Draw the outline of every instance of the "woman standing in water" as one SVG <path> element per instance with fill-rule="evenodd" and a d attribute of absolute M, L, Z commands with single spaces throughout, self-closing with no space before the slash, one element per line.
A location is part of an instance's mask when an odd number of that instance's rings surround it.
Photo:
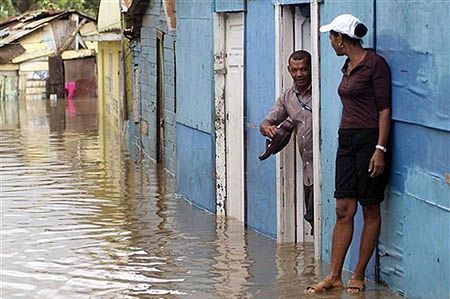
<path fill-rule="evenodd" d="M 346 287 L 348 293 L 358 293 L 364 291 L 365 287 L 364 281 L 366 267 L 376 245 L 379 236 L 381 220 L 380 215 L 380 204 L 384 198 L 384 191 L 388 181 L 390 164 L 388 142 L 390 127 L 391 89 L 391 80 L 389 67 L 384 59 L 371 50 L 363 48 L 361 39 L 367 32 L 367 27 L 357 18 L 348 14 L 338 15 L 330 24 L 325 25 L 320 28 L 320 32 L 329 32 L 329 36 L 332 47 L 338 56 L 348 56 L 341 70 L 343 74 L 338 90 L 343 105 L 343 109 L 339 129 L 339 143 L 336 159 L 335 188 L 336 208 L 336 222 L 333 230 L 331 264 L 330 273 L 324 280 L 307 288 L 305 292 L 309 294 L 343 287 L 342 272 L 345 257 L 352 240 L 354 221 L 358 201 L 363 209 L 364 224 L 360 242 L 359 259 L 353 274 Z"/>

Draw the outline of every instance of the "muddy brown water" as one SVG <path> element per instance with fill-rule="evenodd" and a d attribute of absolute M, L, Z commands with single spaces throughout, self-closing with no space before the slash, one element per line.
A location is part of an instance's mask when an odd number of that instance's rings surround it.
<path fill-rule="evenodd" d="M 279 245 L 273 240 L 246 229 L 238 222 L 218 218 L 195 207 L 183 199 L 177 198 L 174 192 L 174 179 L 156 165 L 130 155 L 120 129 L 114 128 L 114 120 L 109 122 L 98 119 L 95 99 L 76 99 L 70 103 L 64 100 L 52 101 L 20 101 L 0 102 L 1 212 L 1 249 L 0 298 L 11 298 L 312 298 L 303 294 L 303 289 L 324 274 L 326 266 L 314 261 L 312 245 Z M 317 298 L 400 298 L 379 285 L 369 283 L 366 293 L 356 296 L 347 296 L 342 290 L 313 296 Z"/>

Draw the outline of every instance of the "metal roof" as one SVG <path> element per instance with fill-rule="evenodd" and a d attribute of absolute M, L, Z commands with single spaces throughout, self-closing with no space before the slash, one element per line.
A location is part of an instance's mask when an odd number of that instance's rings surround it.
<path fill-rule="evenodd" d="M 43 27 L 54 20 L 62 18 L 70 14 L 77 14 L 92 21 L 95 21 L 95 19 L 83 13 L 73 10 L 66 10 L 62 11 L 40 11 L 30 12 L 16 17 L 10 18 L 0 22 L 0 48 L 6 45 L 10 44 L 23 37 Z"/>

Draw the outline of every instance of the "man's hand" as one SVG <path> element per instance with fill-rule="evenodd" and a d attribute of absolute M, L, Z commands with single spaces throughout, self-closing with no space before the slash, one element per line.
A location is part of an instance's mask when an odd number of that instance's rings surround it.
<path fill-rule="evenodd" d="M 275 135 L 278 130 L 277 126 L 275 125 L 271 125 L 269 121 L 265 120 L 261 123 L 260 128 L 260 132 L 265 136 L 267 136 L 271 138 Z"/>
<path fill-rule="evenodd" d="M 381 174 L 384 170 L 385 165 L 384 158 L 384 153 L 381 151 L 377 149 L 374 153 L 370 161 L 369 168 L 369 170 L 367 171 L 371 172 L 371 177 L 375 177 Z"/>

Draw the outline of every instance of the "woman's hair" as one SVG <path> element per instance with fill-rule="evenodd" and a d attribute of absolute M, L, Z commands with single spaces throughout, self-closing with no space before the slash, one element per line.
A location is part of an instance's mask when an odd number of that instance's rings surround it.
<path fill-rule="evenodd" d="M 368 29 L 364 24 L 360 23 L 355 27 L 355 30 L 354 35 L 360 38 L 364 37 L 367 34 L 368 30 Z M 336 36 L 340 34 L 343 38 L 344 39 L 352 43 L 360 44 L 361 45 L 363 41 L 361 40 L 363 39 L 353 38 L 352 38 L 346 34 L 339 33 L 335 31 L 331 30 L 330 33 Z"/>

